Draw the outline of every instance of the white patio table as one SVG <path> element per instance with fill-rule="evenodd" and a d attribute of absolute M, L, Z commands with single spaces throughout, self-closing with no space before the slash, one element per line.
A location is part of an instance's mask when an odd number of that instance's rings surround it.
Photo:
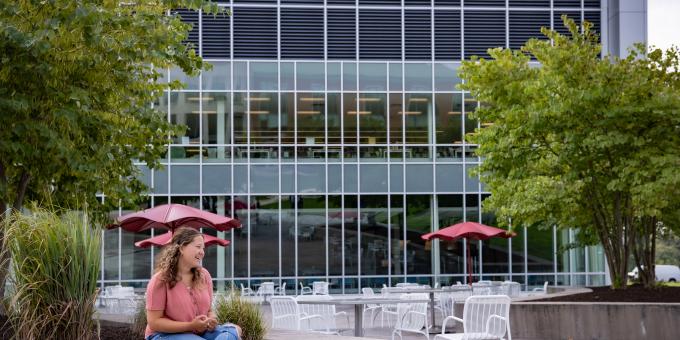
<path fill-rule="evenodd" d="M 345 305 L 354 305 L 354 315 L 355 319 L 354 332 L 354 337 L 362 337 L 364 332 L 363 329 L 363 306 L 366 304 L 387 304 L 410 303 L 417 303 L 428 302 L 428 300 L 404 300 L 396 298 L 382 298 L 378 296 L 374 298 L 361 297 L 353 298 L 334 298 L 331 300 L 320 300 L 298 301 L 298 304 L 322 304 Z"/>

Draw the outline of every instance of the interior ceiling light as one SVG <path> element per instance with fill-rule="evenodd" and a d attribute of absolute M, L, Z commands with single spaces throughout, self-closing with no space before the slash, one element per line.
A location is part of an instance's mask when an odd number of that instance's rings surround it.
<path fill-rule="evenodd" d="M 250 101 L 259 102 L 266 102 L 270 101 L 270 98 L 268 97 L 249 97 Z"/>
<path fill-rule="evenodd" d="M 301 96 L 300 101 L 305 102 L 324 102 L 325 100 L 324 98 L 308 97 L 302 97 Z"/>
<path fill-rule="evenodd" d="M 462 112 L 460 111 L 450 111 L 446 113 L 449 115 L 462 115 Z"/>
<path fill-rule="evenodd" d="M 206 97 L 187 97 L 187 100 L 190 101 L 200 101 L 202 99 L 204 101 L 210 101 L 214 100 L 214 97 L 208 96 L 204 96 Z"/>
<path fill-rule="evenodd" d="M 366 115 L 371 114 L 371 111 L 358 111 L 358 114 L 361 115 Z M 352 115 L 356 115 L 357 113 L 357 111 L 347 111 L 347 114 Z"/>
<path fill-rule="evenodd" d="M 300 110 L 296 112 L 301 115 L 315 115 L 320 114 L 320 111 L 314 110 Z"/>
<path fill-rule="evenodd" d="M 405 111 L 405 114 L 408 115 L 419 115 L 423 113 L 420 111 Z M 399 111 L 398 114 L 402 114 L 402 111 Z"/>
<path fill-rule="evenodd" d="M 367 97 L 363 98 L 359 98 L 359 101 L 362 102 L 379 102 L 383 99 L 380 98 L 372 97 Z"/>
<path fill-rule="evenodd" d="M 218 113 L 214 110 L 203 110 L 203 114 L 215 114 Z M 195 114 L 199 114 L 201 112 L 199 111 L 192 111 L 191 113 Z"/>
<path fill-rule="evenodd" d="M 269 111 L 263 110 L 252 110 L 248 112 L 251 114 L 257 114 L 255 115 L 264 114 L 269 114 Z"/>
<path fill-rule="evenodd" d="M 413 97 L 415 98 L 410 98 L 409 101 L 412 102 L 428 102 L 428 98 L 420 97 Z"/>

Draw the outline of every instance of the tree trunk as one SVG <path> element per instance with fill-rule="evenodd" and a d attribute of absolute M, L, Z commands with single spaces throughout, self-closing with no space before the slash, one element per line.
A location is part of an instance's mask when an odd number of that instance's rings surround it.
<path fill-rule="evenodd" d="M 638 268 L 638 276 L 641 283 L 645 288 L 654 287 L 656 283 L 655 268 L 655 253 L 657 226 L 657 219 L 654 217 L 642 217 L 636 220 L 636 225 L 633 227 L 638 230 L 637 237 L 633 246 L 635 263 Z"/>
<path fill-rule="evenodd" d="M 4 248 L 5 236 L 5 230 L 6 224 L 11 213 L 20 211 L 23 206 L 24 197 L 30 180 L 30 176 L 25 170 L 20 177 L 18 184 L 17 182 L 16 196 L 10 211 L 7 211 L 7 201 L 1 199 L 0 205 L 3 209 L 3 214 L 0 218 L 0 298 L 4 298 L 5 292 L 7 275 L 9 268 L 9 252 Z M 5 169 L 3 165 L 0 165 L 0 182 L 7 188 L 8 181 L 5 173 Z M 5 314 L 4 306 L 0 303 L 0 313 Z"/>

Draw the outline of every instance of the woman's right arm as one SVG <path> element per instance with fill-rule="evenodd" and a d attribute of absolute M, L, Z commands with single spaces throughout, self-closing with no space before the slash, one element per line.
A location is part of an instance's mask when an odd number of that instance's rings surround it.
<path fill-rule="evenodd" d="M 151 310 L 147 310 L 147 321 L 149 326 L 153 331 L 167 333 L 197 332 L 202 332 L 207 329 L 208 319 L 206 316 L 198 316 L 190 322 L 175 321 L 165 317 L 163 311 Z"/>

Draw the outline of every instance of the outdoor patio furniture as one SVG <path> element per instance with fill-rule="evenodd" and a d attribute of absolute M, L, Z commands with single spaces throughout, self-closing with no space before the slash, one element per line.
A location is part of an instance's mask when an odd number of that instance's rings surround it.
<path fill-rule="evenodd" d="M 283 282 L 281 286 L 275 288 L 274 293 L 276 295 L 281 295 L 285 296 L 286 294 L 286 282 Z"/>
<path fill-rule="evenodd" d="M 288 296 L 276 296 L 271 298 L 272 318 L 272 329 L 282 329 L 297 330 L 308 329 L 310 320 L 315 319 L 319 319 L 323 318 L 319 315 L 302 314 L 295 298 Z"/>
<path fill-rule="evenodd" d="M 398 335 L 401 340 L 402 337 L 402 332 L 407 332 L 421 334 L 428 340 L 429 340 L 428 332 L 431 325 L 428 325 L 427 310 L 428 302 L 415 302 L 413 303 L 403 303 L 398 305 L 397 310 L 397 320 L 391 338 L 394 340 L 395 335 Z M 403 294 L 400 299 L 407 300 L 427 300 L 429 295 L 418 293 L 416 294 Z"/>
<path fill-rule="evenodd" d="M 547 293 L 547 288 L 549 284 L 549 282 L 547 281 L 545 281 L 542 287 L 538 287 L 533 289 L 533 292 L 538 292 Z"/>
<path fill-rule="evenodd" d="M 328 282 L 320 281 L 314 281 L 312 285 L 312 294 L 315 295 L 328 295 Z"/>
<path fill-rule="evenodd" d="M 373 321 L 377 314 L 381 312 L 381 306 L 377 304 L 365 304 L 363 311 L 366 316 L 366 312 L 370 312 L 369 327 L 373 327 Z M 372 288 L 364 287 L 362 290 L 362 296 L 368 299 L 375 298 L 375 294 Z"/>
<path fill-rule="evenodd" d="M 340 331 L 344 329 L 349 329 L 350 325 L 349 315 L 345 312 L 336 312 L 336 308 L 335 305 L 329 304 L 299 304 L 298 307 L 300 311 L 301 315 L 318 315 L 322 318 L 311 318 L 302 326 L 311 331 L 324 333 L 325 334 L 335 334 L 339 335 Z M 329 295 L 301 295 L 296 298 L 296 302 L 305 301 L 330 300 L 334 299 Z M 339 328 L 336 321 L 338 317 L 343 317 L 346 321 L 346 328 Z"/>
<path fill-rule="evenodd" d="M 275 291 L 274 284 L 273 282 L 262 282 L 256 293 L 257 296 L 261 296 L 262 297 L 264 302 L 267 302 L 267 297 L 271 297 L 271 296 L 275 295 Z"/>
<path fill-rule="evenodd" d="M 311 294 L 312 294 L 312 288 L 305 286 L 304 286 L 301 281 L 299 284 L 301 289 L 300 291 L 300 295 Z"/>
<path fill-rule="evenodd" d="M 454 316 L 449 316 L 444 319 L 442 327 L 442 333 L 435 336 L 434 340 L 470 340 L 477 339 L 492 340 L 494 339 L 501 340 L 505 338 L 507 332 L 507 339 L 511 340 L 510 324 L 509 320 L 510 298 L 504 295 L 490 295 L 486 296 L 471 296 L 466 299 L 464 307 L 463 320 Z M 464 333 L 446 334 L 446 326 L 449 321 L 459 321 L 463 324 Z"/>
<path fill-rule="evenodd" d="M 241 283 L 240 285 L 241 289 L 241 296 L 253 296 L 255 293 L 252 289 L 248 287 L 243 287 L 245 286 Z"/>

